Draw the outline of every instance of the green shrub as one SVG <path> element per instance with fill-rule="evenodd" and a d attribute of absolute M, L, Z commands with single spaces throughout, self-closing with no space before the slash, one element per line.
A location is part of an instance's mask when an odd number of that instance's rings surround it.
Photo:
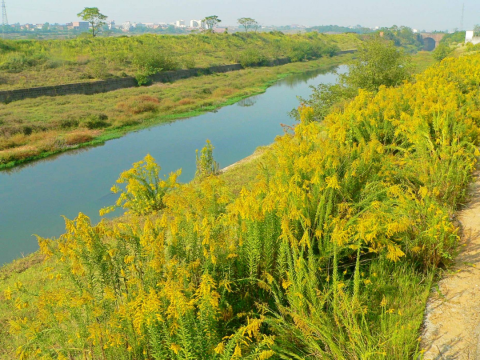
<path fill-rule="evenodd" d="M 104 114 L 94 114 L 96 115 L 91 115 L 86 118 L 83 122 L 83 125 L 89 129 L 97 129 L 104 128 L 110 126 L 110 122 L 107 122 L 108 118 L 108 116 Z"/>
<path fill-rule="evenodd" d="M 243 67 L 247 67 L 258 66 L 264 65 L 267 60 L 265 56 L 257 50 L 255 49 L 247 49 L 240 54 L 239 58 L 239 62 Z"/>
<path fill-rule="evenodd" d="M 34 67 L 38 65 L 41 65 L 48 61 L 47 56 L 41 53 L 34 54 L 29 56 L 24 54 L 18 53 L 13 53 L 6 56 L 5 60 L 0 64 L 0 70 L 4 70 L 8 72 L 20 72 L 29 68 Z"/>
<path fill-rule="evenodd" d="M 196 151 L 196 166 L 197 170 L 195 176 L 196 179 L 202 179 L 211 175 L 217 175 L 219 172 L 219 165 L 214 159 L 213 155 L 213 151 L 214 147 L 208 139 L 206 142 L 206 146 L 201 150 L 200 155 L 198 149 Z"/>
<path fill-rule="evenodd" d="M 137 81 L 138 85 L 147 85 L 150 83 L 149 76 L 153 75 L 161 71 L 176 70 L 179 65 L 177 61 L 171 56 L 161 52 L 158 48 L 157 50 L 144 50 L 136 53 L 133 58 L 133 63 L 137 70 L 135 77 Z"/>
<path fill-rule="evenodd" d="M 443 43 L 440 43 L 437 47 L 433 52 L 432 55 L 437 61 L 441 61 L 442 60 L 448 56 L 453 52 L 453 50 L 450 46 Z"/>

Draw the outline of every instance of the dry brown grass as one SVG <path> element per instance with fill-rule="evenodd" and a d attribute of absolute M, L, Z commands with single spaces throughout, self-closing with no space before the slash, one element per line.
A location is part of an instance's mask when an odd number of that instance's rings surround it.
<path fill-rule="evenodd" d="M 143 113 L 148 112 L 153 112 L 157 110 L 160 102 L 158 98 L 148 95 L 140 95 L 142 96 L 133 97 L 123 102 L 118 103 L 116 107 L 117 109 L 121 110 L 126 113 L 134 115 Z"/>
<path fill-rule="evenodd" d="M 65 135 L 65 140 L 67 145 L 71 146 L 76 145 L 83 143 L 88 142 L 94 139 L 100 133 L 99 131 L 85 130 L 79 130 Z"/>
<path fill-rule="evenodd" d="M 175 107 L 176 105 L 176 103 L 172 100 L 169 98 L 165 98 L 167 99 L 163 99 L 160 104 L 162 109 L 165 110 L 169 110 Z"/>
<path fill-rule="evenodd" d="M 194 104 L 195 102 L 196 101 L 190 98 L 183 98 L 185 99 L 181 99 L 177 104 L 181 106 Z"/>
<path fill-rule="evenodd" d="M 27 145 L 5 150 L 0 151 L 0 163 L 7 163 L 11 161 L 18 160 L 26 159 L 38 155 L 40 152 L 38 148 L 32 145 Z"/>
<path fill-rule="evenodd" d="M 222 97 L 229 96 L 233 94 L 238 90 L 229 87 L 227 88 L 219 88 L 213 91 L 212 95 L 214 96 L 212 97 L 218 97 L 216 98 Z"/>

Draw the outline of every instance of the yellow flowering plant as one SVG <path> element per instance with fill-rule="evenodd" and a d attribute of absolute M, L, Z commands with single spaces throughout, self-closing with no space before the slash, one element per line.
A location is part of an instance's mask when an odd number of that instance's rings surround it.
<path fill-rule="evenodd" d="M 234 197 L 220 176 L 207 176 L 189 184 L 179 185 L 174 174 L 166 181 L 158 180 L 159 168 L 149 156 L 122 175 L 119 182 L 126 185 L 117 204 L 132 212 L 128 217 L 93 225 L 83 213 L 74 220 L 66 220 L 66 233 L 56 240 L 39 239 L 41 250 L 57 268 L 61 278 L 52 273 L 50 281 L 62 281 L 64 286 L 55 291 L 43 291 L 28 304 L 30 312 L 24 316 L 24 286 L 6 291 L 4 298 L 20 315 L 10 323 L 11 332 L 20 342 L 18 358 L 169 359 L 226 359 L 311 358 L 334 359 L 405 359 L 418 355 L 417 340 L 422 318 L 421 311 L 437 266 L 448 264 L 458 243 L 458 230 L 449 218 L 464 199 L 477 161 L 480 118 L 480 55 L 443 60 L 401 87 L 381 87 L 375 94 L 362 90 L 350 103 L 328 115 L 323 123 L 312 122 L 312 109 L 300 107 L 301 121 L 292 132 L 276 139 L 254 184 Z"/>

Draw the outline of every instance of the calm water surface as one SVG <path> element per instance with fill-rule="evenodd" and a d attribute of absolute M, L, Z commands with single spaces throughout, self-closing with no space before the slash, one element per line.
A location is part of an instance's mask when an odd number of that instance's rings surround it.
<path fill-rule="evenodd" d="M 317 71 L 291 76 L 270 87 L 266 93 L 246 99 L 234 105 L 196 117 L 131 133 L 119 139 L 109 141 L 104 145 L 65 153 L 42 161 L 0 172 L 0 265 L 37 250 L 37 241 L 33 234 L 45 237 L 54 237 L 64 232 L 64 221 L 60 215 L 73 218 L 80 212 L 87 214 L 95 222 L 99 221 L 98 210 L 107 205 L 112 205 L 116 198 L 109 190 L 122 171 L 131 168 L 132 163 L 139 161 L 149 152 L 162 167 L 162 173 L 168 173 L 182 167 L 181 181 L 191 181 L 195 171 L 195 150 L 203 147 L 207 138 L 215 146 L 214 155 L 221 167 L 227 166 L 251 154 L 259 146 L 272 143 L 275 137 L 284 133 L 280 124 L 292 125 L 296 122 L 287 115 L 298 103 L 297 96 L 308 97 L 311 85 L 334 82 L 337 76 L 333 73 L 321 73 Z M 337 71 L 344 72 L 347 68 L 340 66 Z"/>

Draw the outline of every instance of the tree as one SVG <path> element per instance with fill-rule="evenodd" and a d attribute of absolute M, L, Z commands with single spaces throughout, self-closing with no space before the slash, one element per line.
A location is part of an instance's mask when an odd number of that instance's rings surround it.
<path fill-rule="evenodd" d="M 475 25 L 474 30 L 474 36 L 480 36 L 480 25 L 476 24 L 478 25 Z"/>
<path fill-rule="evenodd" d="M 99 9 L 96 7 L 86 7 L 83 11 L 77 14 L 77 16 L 81 18 L 85 21 L 89 22 L 91 30 L 92 36 L 95 37 L 99 32 L 102 26 L 106 24 L 104 20 L 108 19 L 106 18 L 108 17 L 100 13 Z"/>
<path fill-rule="evenodd" d="M 206 27 L 206 30 L 210 32 L 213 32 L 213 29 L 222 21 L 218 18 L 219 17 L 215 15 L 213 16 L 209 16 L 205 18 L 202 20 Z"/>
<path fill-rule="evenodd" d="M 380 86 L 396 86 L 400 84 L 405 80 L 409 80 L 413 73 L 414 69 L 409 55 L 405 54 L 402 49 L 397 49 L 392 42 L 386 42 L 378 36 L 362 44 L 359 49 L 356 58 L 349 67 L 349 72 L 341 77 L 347 86 L 357 89 L 361 88 L 372 92 L 376 92 Z"/>
<path fill-rule="evenodd" d="M 302 103 L 313 108 L 312 120 L 321 121 L 336 107 L 340 107 L 358 94 L 359 89 L 363 89 L 371 92 L 377 92 L 380 86 L 390 87 L 400 85 L 403 81 L 411 79 L 414 69 L 411 62 L 411 57 L 402 50 L 395 47 L 393 41 L 386 41 L 378 36 L 361 45 L 358 51 L 356 59 L 349 65 L 349 69 L 347 73 L 339 75 L 339 81 L 335 84 L 321 84 L 317 88 L 313 88 L 313 92 L 309 99 L 299 98 Z M 300 115 L 297 109 L 290 113 L 295 118 L 300 119 Z"/>
<path fill-rule="evenodd" d="M 437 47 L 433 52 L 432 55 L 437 61 L 441 61 L 453 52 L 453 49 L 448 45 L 444 43 L 440 43 Z"/>
<path fill-rule="evenodd" d="M 246 17 L 238 19 L 238 23 L 245 28 L 245 32 L 248 32 L 248 29 L 254 27 L 257 23 L 258 25 L 257 21 L 251 18 L 244 18 Z"/>
<path fill-rule="evenodd" d="M 255 32 L 256 34 L 259 28 L 260 28 L 260 24 L 256 21 L 255 21 L 252 26 Z"/>
<path fill-rule="evenodd" d="M 199 154 L 198 148 L 196 151 L 196 164 L 197 170 L 195 176 L 196 179 L 202 179 L 211 175 L 217 175 L 219 172 L 219 163 L 214 160 L 213 153 L 214 148 L 210 141 L 207 138 L 206 145 Z"/>

